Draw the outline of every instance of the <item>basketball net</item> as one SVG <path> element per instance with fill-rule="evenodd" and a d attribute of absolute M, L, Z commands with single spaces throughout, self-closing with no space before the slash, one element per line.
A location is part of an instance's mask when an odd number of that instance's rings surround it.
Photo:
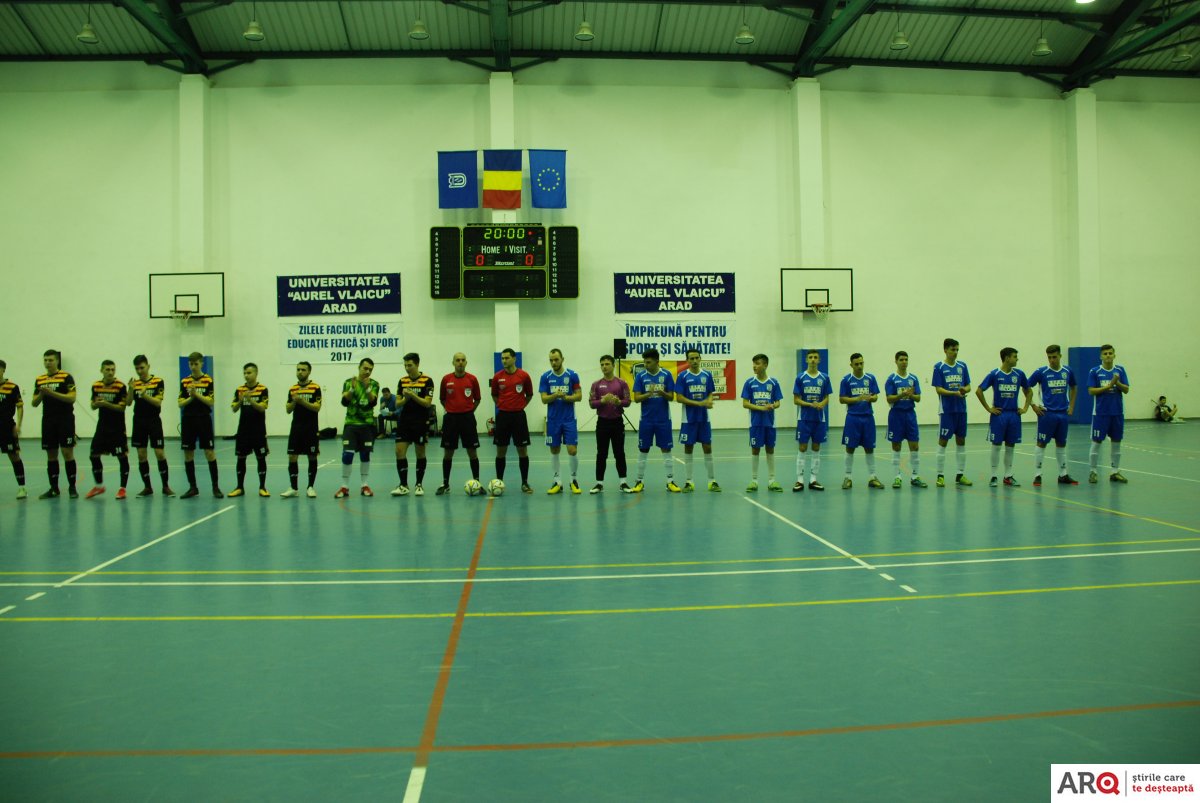
<path fill-rule="evenodd" d="M 810 306 L 811 315 L 805 316 L 803 331 L 803 337 L 805 348 L 828 348 L 826 328 L 832 305 L 823 303 L 815 303 Z"/>

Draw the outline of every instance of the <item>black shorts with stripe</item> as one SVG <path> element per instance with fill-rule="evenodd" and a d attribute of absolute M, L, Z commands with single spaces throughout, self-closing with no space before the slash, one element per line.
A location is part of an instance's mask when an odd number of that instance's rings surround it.
<path fill-rule="evenodd" d="M 42 420 L 42 448 L 46 450 L 58 448 L 72 448 L 76 445 L 75 424 L 73 415 L 66 418 L 49 418 L 44 416 Z"/>
<path fill-rule="evenodd" d="M 425 444 L 428 440 L 428 419 L 424 417 L 418 420 L 403 416 L 398 419 L 396 428 L 395 437 L 397 441 L 416 444 Z"/>
<path fill-rule="evenodd" d="M 19 442 L 12 432 L 15 425 L 11 422 L 0 423 L 0 454 L 13 454 L 19 452 Z"/>
<path fill-rule="evenodd" d="M 359 452 L 373 449 L 374 441 L 376 437 L 376 431 L 374 423 L 367 424 L 344 424 L 342 436 L 342 448 L 344 452 Z"/>
<path fill-rule="evenodd" d="M 528 446 L 530 442 L 530 436 L 528 426 L 527 416 L 524 410 L 516 411 L 502 411 L 497 411 L 494 435 L 494 444 L 498 446 L 508 446 L 511 440 L 512 444 L 518 447 Z"/>
<path fill-rule="evenodd" d="M 441 445 L 442 449 L 455 449 L 460 447 L 470 449 L 478 448 L 479 444 L 476 421 L 474 413 L 447 413 L 443 416 Z"/>
<path fill-rule="evenodd" d="M 312 428 L 298 428 L 293 427 L 289 434 L 287 448 L 287 455 L 307 455 L 314 456 L 319 454 L 319 443 L 320 439 L 318 431 Z"/>
<path fill-rule="evenodd" d="M 211 417 L 205 416 L 183 416 L 181 422 L 181 446 L 184 451 L 192 451 L 198 448 L 211 451 L 214 447 L 214 438 L 213 423 Z"/>
<path fill-rule="evenodd" d="M 124 430 L 98 428 L 90 444 L 90 455 L 97 455 L 107 454 L 114 455 L 122 455 L 128 453 L 128 441 Z"/>
<path fill-rule="evenodd" d="M 163 449 L 165 442 L 161 418 L 156 417 L 147 419 L 140 419 L 134 416 L 132 435 L 130 440 L 132 448 L 144 448 Z"/>

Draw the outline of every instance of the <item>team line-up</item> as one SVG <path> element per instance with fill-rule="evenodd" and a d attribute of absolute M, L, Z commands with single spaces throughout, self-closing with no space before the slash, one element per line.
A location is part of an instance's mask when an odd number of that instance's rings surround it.
<path fill-rule="evenodd" d="M 717 492 L 709 416 L 717 391 L 712 373 L 701 368 L 701 352 L 687 351 L 688 368 L 675 377 L 661 366 L 658 350 L 646 350 L 632 387 L 614 373 L 614 357 L 600 357 L 601 378 L 591 385 L 588 401 L 597 414 L 595 483 L 589 493 L 601 493 L 611 449 L 622 493 L 642 493 L 650 449 L 660 449 L 669 493 L 693 493 L 694 447 L 700 444 L 710 492 Z M 934 365 L 932 382 L 939 406 L 936 486 L 945 487 L 946 448 L 952 437 L 956 443 L 956 485 L 971 486 L 966 470 L 967 397 L 972 391 L 988 413 L 992 485 L 1017 486 L 1012 460 L 1021 436 L 1021 416 L 1032 408 L 1038 418 L 1034 486 L 1040 485 L 1046 447 L 1055 443 L 1059 484 L 1078 485 L 1067 471 L 1066 440 L 1078 390 L 1074 372 L 1063 363 L 1059 345 L 1046 347 L 1047 364 L 1028 376 L 1017 367 L 1018 351 L 1010 346 L 999 351 L 1001 364 L 973 388 L 967 364 L 958 358 L 959 342 L 948 337 L 943 344 L 945 358 Z M 488 382 L 495 407 L 495 477 L 485 489 L 480 481 L 479 440 L 475 413 L 483 398 L 478 378 L 466 371 L 467 355 L 458 352 L 437 388 L 443 411 L 441 429 L 442 481 L 435 494 L 448 494 L 455 450 L 466 449 L 471 473 L 466 494 L 503 494 L 508 446 L 517 448 L 522 493 L 533 493 L 529 478 L 527 406 L 534 396 L 534 379 L 517 364 L 513 348 L 501 352 L 502 368 Z M 88 499 L 104 493 L 102 455 L 116 456 L 120 474 L 117 499 L 125 499 L 129 473 L 128 446 L 136 448 L 143 487 L 137 497 L 153 496 L 148 450 L 154 450 L 163 495 L 172 496 L 160 413 L 166 398 L 165 380 L 152 374 L 146 356 L 134 358 L 136 376 L 127 384 L 117 379 L 115 362 L 106 359 L 91 389 L 91 407 L 99 413 L 89 453 L 95 485 L 87 493 Z M 44 353 L 45 373 L 37 377 L 31 405 L 42 407 L 41 433 L 49 486 L 40 499 L 60 497 L 60 449 L 70 498 L 78 497 L 74 409 L 77 393 L 74 377 L 61 369 L 59 352 L 51 348 Z M 536 388 L 546 409 L 546 445 L 550 447 L 553 481 L 547 494 L 580 493 L 576 405 L 584 399 L 579 374 L 564 367 L 562 351 L 553 348 Z M 392 496 L 423 495 L 435 381 L 420 371 L 420 355 L 408 353 L 396 392 L 396 465 L 399 482 Z M 372 378 L 375 363 L 368 357 L 343 384 L 339 403 L 346 409 L 341 444 L 342 479 L 334 498 L 348 497 L 355 455 L 359 458 L 361 496 L 374 496 L 368 481 L 381 385 Z M 795 492 L 825 490 L 818 477 L 833 388 L 829 376 L 819 370 L 819 352 L 806 352 L 807 367 L 793 382 L 793 401 L 798 409 Z M 203 372 L 203 355 L 192 352 L 177 398 L 188 488 L 181 498 L 199 496 L 194 451 L 205 452 L 213 495 L 220 498 L 212 412 L 216 400 L 212 377 Z M 865 372 L 862 354 L 852 354 L 836 398 L 847 407 L 842 442 L 846 452 L 842 489 L 851 489 L 855 451 L 865 452 L 869 488 L 882 489 L 875 465 L 876 428 L 873 407 L 881 392 L 876 376 Z M 1111 440 L 1111 482 L 1127 483 L 1120 471 L 1124 397 L 1130 382 L 1111 345 L 1103 345 L 1100 364 L 1089 371 L 1087 389 L 1094 401 L 1089 482 L 1097 483 L 1100 443 Z M 920 475 L 919 430 L 914 406 L 922 400 L 921 382 L 908 369 L 908 354 L 900 350 L 882 391 L 889 405 L 886 440 L 892 444 L 893 488 L 902 488 L 901 452 L 907 442 L 912 487 L 928 487 Z M 311 364 L 304 360 L 296 365 L 296 383 L 289 388 L 285 408 L 292 417 L 287 449 L 290 486 L 281 497 L 299 496 L 299 456 L 307 455 L 307 497 L 315 498 L 322 391 L 311 378 Z M 754 373 L 742 386 L 741 401 L 750 418 L 751 479 L 745 490 L 758 491 L 760 452 L 766 452 L 767 491 L 783 491 L 775 471 L 775 413 L 784 398 L 780 381 L 768 375 L 769 357 L 759 353 L 752 358 Z M 243 496 L 248 456 L 256 457 L 260 496 L 266 497 L 268 389 L 258 381 L 258 366 L 248 362 L 230 403 L 239 416 L 235 444 L 237 485 L 228 496 Z M 28 498 L 19 441 L 24 409 L 19 386 L 5 378 L 7 364 L 0 359 L 0 450 L 10 457 L 18 486 L 17 499 Z M 624 415 L 633 402 L 640 406 L 636 476 L 629 481 L 624 446 Z M 678 437 L 684 449 L 684 483 L 674 480 L 672 403 L 682 406 L 683 418 Z M 408 448 L 416 451 L 415 483 L 410 489 Z M 133 435 L 127 439 L 125 411 L 133 406 Z M 561 447 L 567 450 L 569 479 L 562 477 Z M 1033 403 L 1033 389 L 1039 389 L 1041 404 Z"/>

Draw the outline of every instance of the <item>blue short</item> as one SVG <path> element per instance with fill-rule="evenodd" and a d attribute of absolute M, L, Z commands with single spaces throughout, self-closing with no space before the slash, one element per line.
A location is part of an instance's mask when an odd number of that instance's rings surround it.
<path fill-rule="evenodd" d="M 1037 444 L 1044 448 L 1052 438 L 1060 448 L 1066 445 L 1069 428 L 1069 419 L 1066 412 L 1046 410 L 1037 422 Z"/>
<path fill-rule="evenodd" d="M 939 417 L 939 440 L 948 440 L 952 437 L 965 439 L 967 432 L 967 414 L 964 412 L 960 413 L 942 413 Z"/>
<path fill-rule="evenodd" d="M 1006 410 L 997 415 L 990 416 L 987 440 L 994 445 L 1002 443 L 1009 445 L 1019 444 L 1021 440 L 1021 420 L 1016 411 Z"/>
<path fill-rule="evenodd" d="M 1120 442 L 1123 438 L 1124 419 L 1123 415 L 1112 416 L 1108 415 L 1094 415 L 1092 421 L 1092 440 L 1098 443 L 1102 442 L 1106 437 L 1116 442 Z"/>
<path fill-rule="evenodd" d="M 812 421 L 802 419 L 798 421 L 796 431 L 796 438 L 799 443 L 804 444 L 811 442 L 814 444 L 826 443 L 828 436 L 828 423 L 825 421 Z"/>
<path fill-rule="evenodd" d="M 673 445 L 672 432 L 672 426 L 669 419 L 659 422 L 639 421 L 638 440 L 638 451 L 648 451 L 653 444 L 665 451 L 670 451 Z"/>
<path fill-rule="evenodd" d="M 564 444 L 571 446 L 578 446 L 578 432 L 576 420 L 560 422 L 552 423 L 548 422 L 545 442 L 547 446 L 558 447 Z"/>
<path fill-rule="evenodd" d="M 847 415 L 843 432 L 842 444 L 850 450 L 861 446 L 865 449 L 874 450 L 876 443 L 876 429 L 873 415 Z"/>
<path fill-rule="evenodd" d="M 897 410 L 893 408 L 889 411 L 887 432 L 886 439 L 892 443 L 899 443 L 906 441 L 914 443 L 919 442 L 920 435 L 915 410 Z"/>
<path fill-rule="evenodd" d="M 681 426 L 679 437 L 679 442 L 684 445 L 707 444 L 712 444 L 712 437 L 711 422 L 705 422 L 695 423 L 683 422 Z"/>
<path fill-rule="evenodd" d="M 751 426 L 749 429 L 749 443 L 752 448 L 760 448 L 765 447 L 774 449 L 776 443 L 777 433 L 774 426 Z"/>

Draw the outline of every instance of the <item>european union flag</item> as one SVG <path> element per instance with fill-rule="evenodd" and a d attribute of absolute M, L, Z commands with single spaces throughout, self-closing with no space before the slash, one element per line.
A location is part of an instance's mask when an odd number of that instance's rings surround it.
<path fill-rule="evenodd" d="M 477 151 L 466 151 L 438 152 L 439 208 L 445 209 L 456 208 L 479 208 L 479 197 Z"/>
<path fill-rule="evenodd" d="M 533 208 L 566 208 L 567 204 L 566 199 L 565 150 L 531 150 L 529 154 L 531 194 Z"/>

